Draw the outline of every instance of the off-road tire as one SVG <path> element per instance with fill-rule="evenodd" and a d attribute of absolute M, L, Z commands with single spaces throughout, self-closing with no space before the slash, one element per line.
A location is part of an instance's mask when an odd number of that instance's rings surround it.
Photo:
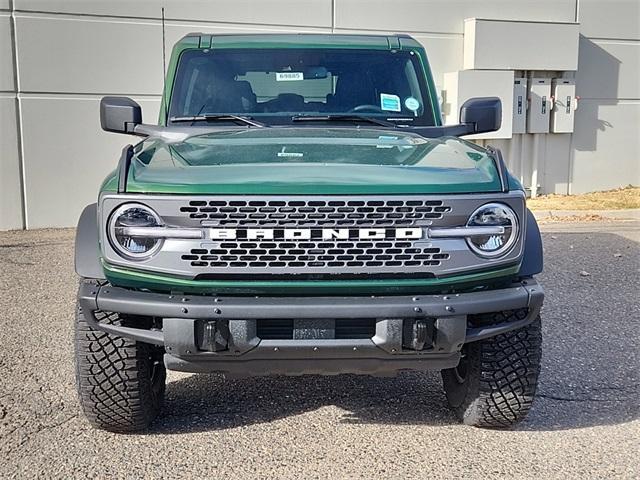
<path fill-rule="evenodd" d="M 462 351 L 463 357 L 457 368 L 442 370 L 443 384 L 449 405 L 461 421 L 465 424 L 479 427 L 498 428 L 507 428 L 522 420 L 528 413 L 534 400 L 540 368 L 542 339 L 541 334 L 541 320 L 538 316 L 534 322 L 525 327 L 484 340 L 465 344 Z M 499 323 L 509 320 L 517 320 L 527 313 L 521 311 L 499 312 L 486 317 L 482 323 Z"/>
<path fill-rule="evenodd" d="M 93 329 L 85 320 L 81 307 L 76 308 L 75 339 L 76 385 L 82 410 L 92 426 L 109 431 L 123 433 L 140 431 L 146 429 L 158 415 L 161 409 L 165 388 L 166 372 L 162 359 L 162 349 L 156 346 L 115 336 Z M 131 324 L 131 319 L 115 313 L 96 312 L 96 317 L 105 322 L 120 325 Z"/>

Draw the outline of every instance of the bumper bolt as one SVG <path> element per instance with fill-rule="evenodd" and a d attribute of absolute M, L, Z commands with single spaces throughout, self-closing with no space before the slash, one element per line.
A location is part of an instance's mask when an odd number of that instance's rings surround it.
<path fill-rule="evenodd" d="M 422 312 L 422 309 L 419 307 L 414 307 L 414 312 L 418 313 Z"/>
<path fill-rule="evenodd" d="M 216 308 L 215 310 L 214 308 L 214 313 L 219 315 L 220 314 L 222 313 L 220 309 Z"/>
<path fill-rule="evenodd" d="M 449 312 L 453 312 L 455 311 L 453 307 L 451 306 L 445 306 L 445 310 Z"/>
<path fill-rule="evenodd" d="M 188 313 L 188 309 L 183 307 L 181 310 L 183 314 L 184 312 L 184 314 Z"/>

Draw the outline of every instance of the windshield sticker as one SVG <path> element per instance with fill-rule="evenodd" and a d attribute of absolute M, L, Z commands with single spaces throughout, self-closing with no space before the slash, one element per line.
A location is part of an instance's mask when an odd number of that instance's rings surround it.
<path fill-rule="evenodd" d="M 276 72 L 276 81 L 297 81 L 304 80 L 304 76 L 303 72 Z"/>
<path fill-rule="evenodd" d="M 380 99 L 381 109 L 385 111 L 389 111 L 400 112 L 401 110 L 401 105 L 399 96 L 385 93 L 380 93 Z"/>
<path fill-rule="evenodd" d="M 398 138 L 399 137 L 393 136 L 379 136 L 378 138 L 378 142 L 379 142 L 376 146 L 376 148 L 393 148 L 397 142 Z"/>
<path fill-rule="evenodd" d="M 277 156 L 283 158 L 300 158 L 304 157 L 304 154 L 300 152 L 286 152 L 282 151 L 277 153 Z"/>
<path fill-rule="evenodd" d="M 420 107 L 420 103 L 419 102 L 416 98 L 412 97 L 407 97 L 409 98 L 406 98 L 404 103 L 407 109 L 408 109 L 414 112 L 418 111 Z"/>

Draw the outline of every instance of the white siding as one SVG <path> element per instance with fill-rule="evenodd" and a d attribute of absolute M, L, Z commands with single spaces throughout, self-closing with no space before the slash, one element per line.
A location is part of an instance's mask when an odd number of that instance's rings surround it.
<path fill-rule="evenodd" d="M 107 174 L 115 168 L 122 149 L 128 143 L 137 143 L 141 138 L 101 132 L 99 121 L 99 96 L 68 96 L 64 95 L 48 96 L 25 95 L 22 99 L 23 129 L 27 207 L 27 224 L 29 228 L 60 227 L 73 225 L 86 204 L 95 201 L 100 184 Z M 144 121 L 153 122 L 158 118 L 159 98 L 153 99 L 132 97 L 142 105 Z"/>
<path fill-rule="evenodd" d="M 18 149 L 18 139 L 16 122 L 15 95 L 11 94 L 0 94 L 0 140 L 0 229 L 19 229 L 23 227 L 21 185 Z"/>

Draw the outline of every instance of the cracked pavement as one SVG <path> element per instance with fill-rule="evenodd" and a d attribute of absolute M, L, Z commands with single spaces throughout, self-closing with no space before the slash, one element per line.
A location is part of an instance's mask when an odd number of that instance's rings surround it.
<path fill-rule="evenodd" d="M 394 378 L 348 377 L 276 377 L 229 380 L 213 375 L 197 376 L 170 372 L 165 408 L 149 434 L 117 435 L 91 429 L 80 412 L 76 399 L 73 368 L 72 321 L 77 280 L 73 271 L 73 230 L 47 230 L 0 233 L 0 478 L 197 478 L 219 476 L 226 478 L 508 478 L 638 478 L 640 439 L 640 349 L 638 289 L 640 269 L 640 224 L 631 222 L 607 224 L 552 224 L 543 226 L 546 270 L 539 278 L 547 293 L 543 315 L 544 354 L 539 389 L 533 409 L 527 420 L 511 431 L 482 430 L 459 425 L 446 407 L 438 373 L 404 374 Z"/>

